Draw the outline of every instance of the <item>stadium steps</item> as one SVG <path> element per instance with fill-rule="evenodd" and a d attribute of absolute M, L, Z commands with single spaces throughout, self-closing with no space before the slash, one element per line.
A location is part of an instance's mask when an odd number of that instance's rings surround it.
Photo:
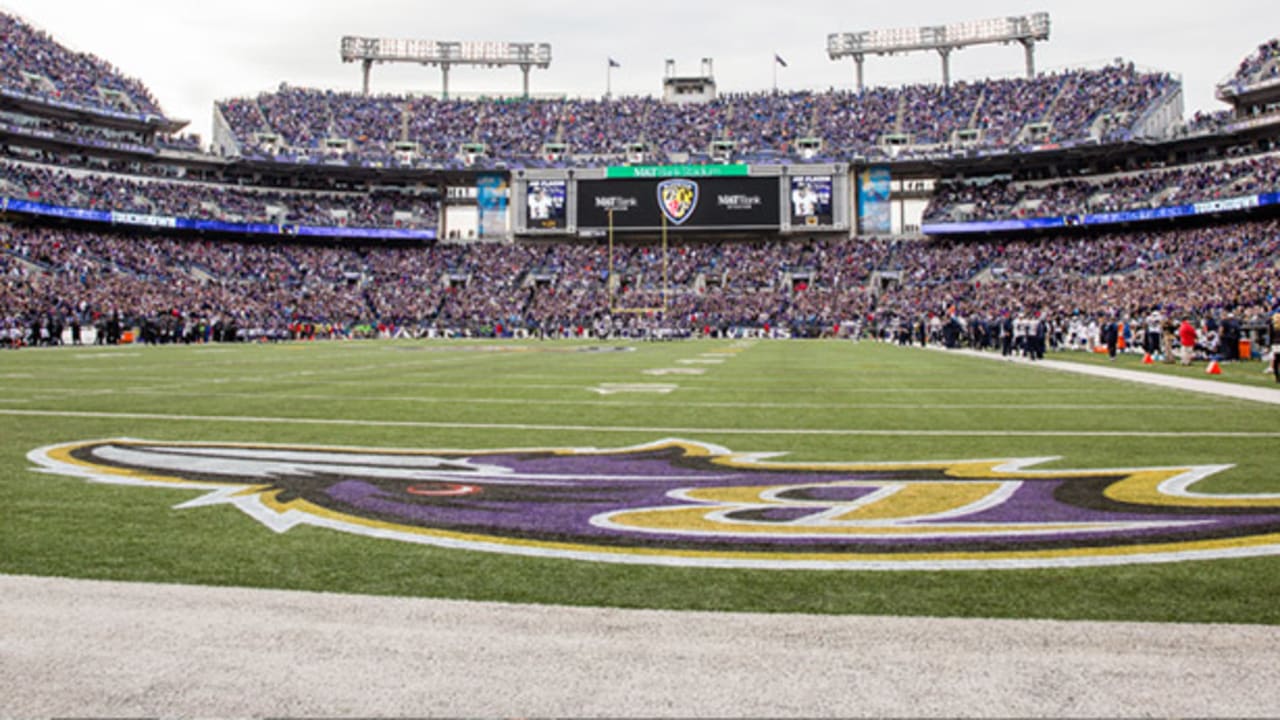
<path fill-rule="evenodd" d="M 639 125 L 642 131 L 641 137 L 637 141 L 646 145 L 648 145 L 648 141 L 646 136 L 643 131 L 644 128 L 651 127 L 650 123 L 650 119 L 654 109 L 654 104 L 645 102 L 642 116 Z"/>
<path fill-rule="evenodd" d="M 1089 210 L 1093 210 L 1104 207 L 1113 198 L 1113 193 L 1109 191 L 1104 190 L 1094 193 L 1085 199 L 1085 208 Z"/>
<path fill-rule="evenodd" d="M 485 127 L 488 119 L 488 107 L 483 103 L 477 105 L 478 107 L 474 123 L 474 128 L 469 141 L 471 143 L 481 143 L 480 136 L 481 128 Z"/>
<path fill-rule="evenodd" d="M 133 98 L 126 93 L 108 88 L 99 85 L 93 88 L 103 106 L 114 108 L 130 114 L 139 114 L 140 110 Z"/>
<path fill-rule="evenodd" d="M 381 318 L 382 314 L 375 300 L 368 291 L 367 289 L 361 291 L 361 296 L 364 303 L 370 312 L 372 318 Z"/>
<path fill-rule="evenodd" d="M 447 304 L 451 296 L 447 293 L 442 293 L 438 301 L 434 310 L 430 315 L 428 319 L 433 322 L 438 321 Z"/>
<path fill-rule="evenodd" d="M 54 271 L 53 267 L 29 258 L 11 250 L 4 250 L 5 254 L 13 259 L 20 266 L 31 272 L 42 274 L 52 274 Z"/>
<path fill-rule="evenodd" d="M 895 114 L 894 134 L 899 135 L 903 134 L 906 120 L 907 98 L 908 92 L 899 92 L 898 103 Z"/>
<path fill-rule="evenodd" d="M 411 121 L 413 114 L 411 103 L 405 101 L 400 108 L 400 135 L 399 142 L 410 142 L 410 133 Z"/>
<path fill-rule="evenodd" d="M 980 93 L 977 101 L 966 125 L 966 129 L 972 130 L 976 129 L 980 115 L 986 103 L 986 88 L 984 87 Z"/>
<path fill-rule="evenodd" d="M 1227 193 L 1231 196 L 1250 193 L 1254 188 L 1265 187 L 1265 183 L 1260 182 L 1259 178 L 1253 174 L 1242 177 L 1231 183 L 1227 188 Z"/>
<path fill-rule="evenodd" d="M 55 96 L 59 96 L 61 92 L 57 85 L 46 75 L 26 70 L 20 71 L 23 78 L 22 88 L 27 91 Z"/>
<path fill-rule="evenodd" d="M 1068 74 L 1054 97 L 1050 102 L 1045 113 L 1039 121 L 1051 124 L 1056 114 L 1057 106 L 1076 89 L 1076 80 Z"/>
<path fill-rule="evenodd" d="M 267 133 L 277 134 L 269 121 L 267 116 L 260 103 L 259 98 L 254 98 L 251 103 L 253 108 L 259 119 L 261 128 Z"/>
<path fill-rule="evenodd" d="M 554 137 L 554 142 L 563 144 L 567 130 L 569 114 L 569 107 L 566 105 L 561 108 L 559 117 L 557 119 Z"/>
<path fill-rule="evenodd" d="M 206 267 L 197 263 L 193 263 L 186 266 L 185 269 L 189 275 L 198 281 L 205 282 L 217 282 L 218 280 L 215 274 Z"/>
<path fill-rule="evenodd" d="M 1044 199 L 1021 196 L 1016 203 L 1006 207 L 998 206 L 993 209 L 993 216 L 1000 217 L 1037 217 L 1043 215 L 1038 210 L 1044 205 Z"/>
<path fill-rule="evenodd" d="M 323 105 L 327 116 L 326 133 L 326 137 L 335 137 L 338 135 L 336 125 L 337 127 L 336 117 L 335 117 L 332 103 L 326 102 Z"/>
<path fill-rule="evenodd" d="M 1150 207 L 1160 207 L 1166 205 L 1171 198 L 1178 194 L 1181 190 L 1181 185 L 1170 185 L 1150 197 L 1149 204 Z"/>
<path fill-rule="evenodd" d="M 1261 67 L 1248 81 L 1249 85 L 1258 84 L 1272 77 L 1271 73 L 1278 67 L 1280 67 L 1280 57 L 1276 57 Z"/>

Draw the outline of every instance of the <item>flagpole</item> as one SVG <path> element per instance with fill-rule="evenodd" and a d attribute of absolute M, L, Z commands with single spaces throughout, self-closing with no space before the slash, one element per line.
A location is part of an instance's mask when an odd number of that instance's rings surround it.
<path fill-rule="evenodd" d="M 775 50 L 775 56 L 772 63 L 773 73 L 773 94 L 777 96 L 778 90 L 778 58 L 779 56 Z"/>

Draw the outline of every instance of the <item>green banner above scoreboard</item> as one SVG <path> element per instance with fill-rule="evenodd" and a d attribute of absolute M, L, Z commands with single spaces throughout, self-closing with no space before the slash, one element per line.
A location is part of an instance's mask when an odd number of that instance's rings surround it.
<path fill-rule="evenodd" d="M 749 166 L 744 164 L 735 165 L 683 165 L 661 166 L 631 166 L 611 167 L 607 169 L 606 179 L 647 179 L 680 178 L 737 177 L 745 177 L 749 175 Z"/>

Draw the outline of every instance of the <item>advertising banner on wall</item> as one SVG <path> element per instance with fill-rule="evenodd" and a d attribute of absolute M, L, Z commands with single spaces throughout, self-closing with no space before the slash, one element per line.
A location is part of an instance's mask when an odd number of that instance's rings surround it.
<path fill-rule="evenodd" d="M 858 174 L 858 209 L 860 233 L 866 235 L 886 235 L 892 233 L 891 174 L 889 167 L 869 167 Z"/>
<path fill-rule="evenodd" d="M 502 175 L 481 175 L 477 181 L 477 194 L 478 212 L 477 233 L 480 238 L 497 238 L 505 236 L 508 231 L 507 215 L 508 211 L 508 186 L 506 177 Z"/>

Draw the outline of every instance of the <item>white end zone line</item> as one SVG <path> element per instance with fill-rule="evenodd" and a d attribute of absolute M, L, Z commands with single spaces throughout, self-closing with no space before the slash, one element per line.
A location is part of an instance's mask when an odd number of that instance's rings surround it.
<path fill-rule="evenodd" d="M 514 431 L 653 434 L 673 435 L 894 437 L 974 437 L 1137 438 L 1166 439 L 1189 438 L 1261 439 L 1280 439 L 1280 432 L 1231 432 L 1209 431 L 1184 432 L 1098 431 L 946 430 L 901 429 L 897 430 L 853 429 L 680 428 L 644 426 L 614 426 L 408 421 L 250 416 L 188 415 L 175 414 L 7 409 L 0 408 L 0 416 L 124 420 L 149 420 L 165 422 L 216 422 L 232 424 L 259 424 L 407 428 L 451 430 L 461 429 Z"/>
<path fill-rule="evenodd" d="M 1046 360 L 1033 362 L 1019 358 L 1013 358 L 1013 362 L 1047 369 L 1173 389 L 1249 401 L 1280 405 L 1280 389 L 1262 388 L 1217 381 L 1187 378 L 1062 361 Z M 1010 361 L 998 355 L 969 350 L 958 350 L 948 351 L 930 347 L 936 351 L 1006 362 Z"/>

